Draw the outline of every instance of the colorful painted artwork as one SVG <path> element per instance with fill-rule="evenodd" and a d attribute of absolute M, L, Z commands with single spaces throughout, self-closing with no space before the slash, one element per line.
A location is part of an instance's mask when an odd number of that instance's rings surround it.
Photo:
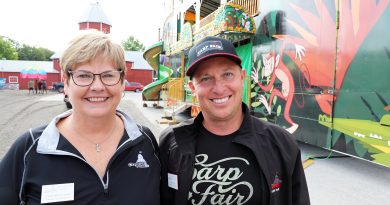
<path fill-rule="evenodd" d="M 247 76 L 250 82 L 244 88 L 246 92 L 244 98 L 254 116 L 279 125 L 294 135 L 296 139 L 313 145 L 335 150 L 390 167 L 390 83 L 388 79 L 390 75 L 390 9 L 390 0 L 355 0 L 351 1 L 337 0 L 308 1 L 304 0 L 275 0 L 271 1 L 260 1 L 260 14 L 253 18 L 248 16 L 241 6 L 229 3 L 222 6 L 212 13 L 214 20 L 193 33 L 192 44 L 210 35 L 218 35 L 230 40 L 237 45 L 237 50 L 249 53 Z M 174 56 L 170 53 L 175 44 L 164 41 L 164 49 L 175 77 L 183 67 L 180 55 L 185 56 L 188 50 L 179 50 Z M 193 112 L 199 113 L 199 108 Z"/>
<path fill-rule="evenodd" d="M 390 43 L 390 28 L 386 20 L 390 19 L 389 0 L 349 1 L 316 1 L 312 2 L 293 0 L 286 4 L 281 1 L 266 2 L 262 1 L 262 11 L 260 16 L 255 19 L 257 30 L 253 44 L 252 58 L 253 66 L 251 74 L 252 81 L 251 98 L 251 107 L 256 116 L 280 125 L 293 134 L 300 140 L 315 145 L 337 150 L 348 154 L 367 159 L 386 166 L 390 166 L 390 130 L 389 121 L 390 83 L 387 79 L 390 74 L 390 59 L 388 54 Z"/>
<path fill-rule="evenodd" d="M 194 40 L 194 44 L 207 36 L 212 36 L 222 34 L 226 32 L 233 31 L 238 33 L 242 33 L 253 34 L 257 31 L 252 17 L 248 15 L 244 8 L 242 6 L 231 3 L 227 3 L 219 8 L 214 13 L 210 14 L 213 15 L 213 21 L 203 27 L 199 31 L 195 31 Z"/>

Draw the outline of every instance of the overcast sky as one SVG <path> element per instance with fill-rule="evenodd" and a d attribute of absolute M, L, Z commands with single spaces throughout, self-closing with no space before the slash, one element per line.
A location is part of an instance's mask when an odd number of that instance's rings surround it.
<path fill-rule="evenodd" d="M 27 44 L 31 46 L 42 47 L 47 48 L 55 52 L 63 50 L 67 44 L 77 33 L 79 29 L 78 22 L 91 3 L 99 3 L 112 25 L 111 30 L 112 37 L 115 41 L 120 42 L 131 35 L 135 36 L 139 40 L 147 47 L 158 42 L 158 28 L 162 27 L 163 0 L 65 0 L 0 0 L 0 35 L 8 37 L 22 44 Z"/>

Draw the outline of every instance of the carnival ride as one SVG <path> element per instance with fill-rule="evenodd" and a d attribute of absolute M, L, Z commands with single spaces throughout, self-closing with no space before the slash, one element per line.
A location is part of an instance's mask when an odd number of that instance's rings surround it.
<path fill-rule="evenodd" d="M 277 124 L 293 134 L 297 140 L 368 160 L 386 166 L 390 167 L 390 104 L 390 82 L 387 78 L 390 74 L 390 28 L 387 23 L 390 18 L 389 0 L 358 0 L 354 1 L 330 0 L 308 2 L 303 0 L 275 1 L 235 0 L 224 3 L 217 0 L 186 0 L 167 2 L 175 4 L 170 6 L 164 24 L 162 41 L 145 51 L 144 57 L 156 71 L 163 73 L 169 69 L 171 73 L 163 77 L 159 75 L 159 80 L 147 86 L 144 99 L 163 100 L 165 109 L 175 113 L 191 105 L 193 117 L 201 110 L 187 86 L 188 79 L 184 76 L 189 48 L 206 36 L 215 35 L 231 40 L 236 47 L 237 53 L 243 60 L 243 67 L 247 74 L 244 86 L 243 100 L 248 106 L 254 116 Z"/>

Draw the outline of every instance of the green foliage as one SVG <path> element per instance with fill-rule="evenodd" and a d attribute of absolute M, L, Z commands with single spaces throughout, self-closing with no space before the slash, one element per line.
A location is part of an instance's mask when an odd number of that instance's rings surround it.
<path fill-rule="evenodd" d="M 17 42 L 11 39 L 0 37 L 0 59 L 4 58 L 8 60 L 20 60 L 41 61 L 50 61 L 50 57 L 54 54 L 54 52 L 49 50 L 48 49 L 39 47 L 39 48 L 28 46 L 30 45 L 23 44 L 22 46 Z"/>
<path fill-rule="evenodd" d="M 254 102 L 250 105 L 253 107 L 257 107 L 261 105 L 261 102 L 257 101 L 255 102 Z"/>
<path fill-rule="evenodd" d="M 39 48 L 29 46 L 29 45 L 24 44 L 19 48 L 17 49 L 19 56 L 19 60 L 23 60 L 42 61 L 50 61 L 50 56 L 54 54 L 55 53 L 47 49 L 39 47 Z"/>
<path fill-rule="evenodd" d="M 272 103 L 274 104 L 272 105 L 275 105 L 277 100 L 277 97 L 274 98 Z"/>
<path fill-rule="evenodd" d="M 251 92 L 250 97 L 252 98 L 256 96 L 257 96 L 257 92 Z"/>
<path fill-rule="evenodd" d="M 129 51 L 144 51 L 145 49 L 144 45 L 137 39 L 132 36 L 129 36 L 126 40 L 122 41 L 122 45 L 124 49 L 124 50 Z"/>
<path fill-rule="evenodd" d="M 8 39 L 1 37 L 0 38 L 0 59 L 2 59 L 4 58 L 8 60 L 17 60 L 18 58 L 18 54 L 14 46 L 14 43 Z"/>
<path fill-rule="evenodd" d="M 282 108 L 281 105 L 278 105 L 276 113 L 277 116 L 280 116 Z"/>
<path fill-rule="evenodd" d="M 40 47 L 40 48 L 37 49 L 40 50 L 44 53 L 45 59 L 46 61 L 50 61 L 51 60 L 50 58 L 54 53 L 54 52 L 48 49 Z"/>

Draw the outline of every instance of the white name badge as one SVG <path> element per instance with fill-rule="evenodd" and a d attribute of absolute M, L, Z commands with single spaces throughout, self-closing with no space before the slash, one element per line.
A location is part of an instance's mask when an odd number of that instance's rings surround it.
<path fill-rule="evenodd" d="M 174 174 L 168 173 L 168 186 L 177 190 L 178 190 L 178 176 Z"/>
<path fill-rule="evenodd" d="M 66 183 L 62 184 L 44 185 L 42 185 L 42 187 L 41 204 L 57 202 L 72 201 L 74 200 L 74 183 Z"/>

